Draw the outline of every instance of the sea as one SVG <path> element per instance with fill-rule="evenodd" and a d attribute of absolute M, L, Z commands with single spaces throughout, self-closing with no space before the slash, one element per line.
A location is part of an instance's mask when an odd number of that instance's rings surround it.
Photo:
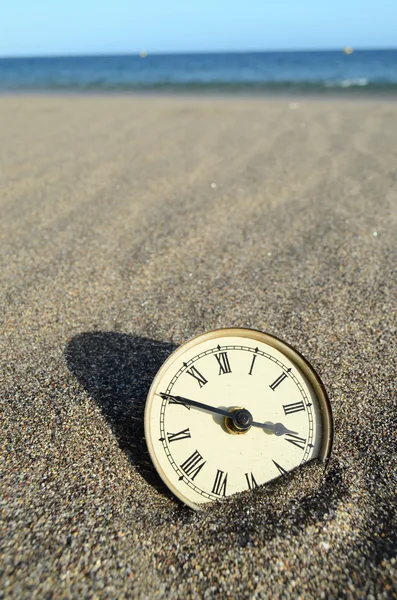
<path fill-rule="evenodd" d="M 307 94 L 397 94 L 397 50 L 360 50 L 344 49 L 336 51 L 264 52 L 184 54 L 150 54 L 143 53 L 131 55 L 43 57 L 39 58 L 0 58 L 0 92 L 75 92 L 79 93 L 140 92 L 190 93 Z"/>

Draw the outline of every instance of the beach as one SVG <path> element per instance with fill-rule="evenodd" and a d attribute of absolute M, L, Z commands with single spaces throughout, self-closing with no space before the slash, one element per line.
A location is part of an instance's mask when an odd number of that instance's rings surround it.
<path fill-rule="evenodd" d="M 397 598 L 396 527 L 396 420 L 395 385 L 396 346 L 397 104 L 394 100 L 367 99 L 88 95 L 8 95 L 0 96 L 1 355 L 0 598 L 369 598 Z M 144 439 L 143 414 L 147 391 L 160 365 L 178 345 L 207 330 L 234 326 L 255 328 L 273 334 L 291 344 L 313 364 L 328 390 L 335 421 L 335 443 L 329 464 L 310 464 L 271 484 L 195 512 L 180 504 L 164 487 L 151 464 Z"/>

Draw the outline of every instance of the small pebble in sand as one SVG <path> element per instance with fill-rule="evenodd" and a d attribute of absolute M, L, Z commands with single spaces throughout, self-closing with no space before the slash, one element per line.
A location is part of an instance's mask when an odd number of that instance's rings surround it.
<path fill-rule="evenodd" d="M 329 544 L 325 542 L 321 542 L 321 545 L 326 552 L 328 552 L 330 548 Z"/>
<path fill-rule="evenodd" d="M 211 186 L 214 190 L 217 186 L 217 185 L 214 181 L 212 184 L 211 182 Z"/>

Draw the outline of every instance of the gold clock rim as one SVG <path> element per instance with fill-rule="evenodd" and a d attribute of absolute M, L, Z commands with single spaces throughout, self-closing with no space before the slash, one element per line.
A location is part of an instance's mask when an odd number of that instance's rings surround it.
<path fill-rule="evenodd" d="M 157 458 L 152 442 L 150 428 L 150 414 L 154 396 L 154 392 L 163 374 L 174 361 L 182 354 L 198 343 L 221 337 L 239 337 L 253 339 L 267 344 L 275 348 L 288 357 L 304 375 L 312 387 L 319 402 L 322 416 L 323 438 L 318 458 L 323 462 L 327 462 L 332 450 L 334 434 L 332 409 L 330 401 L 324 385 L 315 369 L 307 359 L 291 345 L 272 334 L 256 329 L 240 327 L 232 327 L 230 328 L 219 328 L 205 332 L 191 338 L 176 348 L 163 363 L 152 381 L 146 400 L 144 418 L 144 429 L 146 442 L 150 456 L 158 474 L 169 489 L 185 504 L 195 510 L 201 510 L 207 503 L 200 505 L 193 502 L 183 495 L 166 476 Z"/>

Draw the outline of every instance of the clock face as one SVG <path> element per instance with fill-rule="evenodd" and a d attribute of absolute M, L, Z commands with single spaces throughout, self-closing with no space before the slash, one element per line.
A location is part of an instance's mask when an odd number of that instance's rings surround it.
<path fill-rule="evenodd" d="M 155 377 L 148 395 L 145 412 L 145 434 L 151 458 L 160 476 L 173 493 L 195 510 L 205 503 L 240 492 L 251 490 L 315 458 L 326 459 L 330 454 L 332 443 L 332 417 L 330 405 L 322 383 L 313 369 L 297 351 L 273 336 L 254 330 L 234 328 L 217 330 L 200 335 L 178 348 L 165 362 Z"/>

